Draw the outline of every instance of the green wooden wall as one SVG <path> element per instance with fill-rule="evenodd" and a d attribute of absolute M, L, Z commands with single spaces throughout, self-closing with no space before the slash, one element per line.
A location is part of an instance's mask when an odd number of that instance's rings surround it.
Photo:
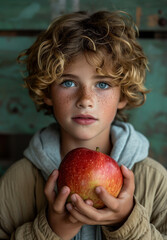
<path fill-rule="evenodd" d="M 53 18 L 63 13 L 81 10 L 87 10 L 91 12 L 98 10 L 121 10 L 126 11 L 132 15 L 143 37 L 139 40 L 150 62 L 150 72 L 147 73 L 146 80 L 147 87 L 152 90 L 147 99 L 145 105 L 138 109 L 133 110 L 130 114 L 130 122 L 133 123 L 136 129 L 144 133 L 150 141 L 151 145 L 150 155 L 167 167 L 167 108 L 167 52 L 167 9 L 166 0 L 153 1 L 135 0 L 108 0 L 102 1 L 94 0 L 90 1 L 86 0 L 16 0 L 15 1 L 7 0 L 1 2 L 0 15 L 0 174 L 9 166 L 12 160 L 17 160 L 11 157 L 8 163 L 4 153 L 5 144 L 1 144 L 7 136 L 14 139 L 14 136 L 22 136 L 15 141 L 13 141 L 9 147 L 17 148 L 17 143 L 23 142 L 24 136 L 30 136 L 37 130 L 53 121 L 51 117 L 44 116 L 43 113 L 37 113 L 34 105 L 28 95 L 27 90 L 22 87 L 23 82 L 20 67 L 16 62 L 19 52 L 30 46 L 34 41 L 36 37 L 36 32 L 46 28 Z M 18 148 L 17 152 L 23 150 Z M 151 38 L 146 37 L 151 36 Z"/>
<path fill-rule="evenodd" d="M 50 20 L 60 14 L 73 11 L 84 10 L 92 12 L 98 10 L 121 10 L 129 12 L 133 17 L 136 21 L 141 30 L 150 30 L 154 29 L 163 31 L 167 31 L 167 25 L 164 23 L 167 18 L 167 13 L 166 0 L 153 1 L 153 0 L 116 0 L 35 0 L 37 1 L 29 0 L 7 0 L 1 1 L 0 16 L 0 29 L 4 30 L 11 29 L 42 29 L 47 27 L 50 22 Z"/>

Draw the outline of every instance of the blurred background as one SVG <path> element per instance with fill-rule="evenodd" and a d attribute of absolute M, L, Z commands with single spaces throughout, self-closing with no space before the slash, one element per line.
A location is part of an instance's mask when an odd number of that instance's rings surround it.
<path fill-rule="evenodd" d="M 16 63 L 16 59 L 19 53 L 30 46 L 35 40 L 37 36 L 42 30 L 46 29 L 52 19 L 62 14 L 76 11 L 85 10 L 91 12 L 99 10 L 122 10 L 130 13 L 139 28 L 140 34 L 139 41 L 148 57 L 150 65 L 150 72 L 147 73 L 146 80 L 146 85 L 151 91 L 144 106 L 131 112 L 129 120 L 137 129 L 146 135 L 150 142 L 150 155 L 167 168 L 167 5 L 166 0 L 161 0 L 157 1 L 151 0 L 105 0 L 101 1 L 97 0 L 7 0 L 1 1 L 0 8 L 0 174 L 1 176 L 13 162 L 19 160 L 31 137 L 37 130 L 54 121 L 51 117 L 46 116 L 42 113 L 37 113 L 34 105 L 28 95 L 27 90 L 23 88 L 22 76 L 20 66 Z"/>

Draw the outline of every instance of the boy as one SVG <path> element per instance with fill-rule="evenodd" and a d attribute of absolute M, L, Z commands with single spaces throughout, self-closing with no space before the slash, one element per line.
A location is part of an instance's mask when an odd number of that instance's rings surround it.
<path fill-rule="evenodd" d="M 87 240 L 100 239 L 151 239 L 167 239 L 167 174 L 165 169 L 158 163 L 148 157 L 148 151 L 149 145 L 147 139 L 141 134 L 135 131 L 131 124 L 125 122 L 124 110 L 142 105 L 145 101 L 147 90 L 144 86 L 145 72 L 147 65 L 147 60 L 135 38 L 136 32 L 135 27 L 130 18 L 124 13 L 101 11 L 90 15 L 84 12 L 75 13 L 63 16 L 55 20 L 46 31 L 41 34 L 33 45 L 20 56 L 27 67 L 28 76 L 24 79 L 31 96 L 39 109 L 45 109 L 48 114 L 53 114 L 56 122 L 35 134 L 24 154 L 25 158 L 14 164 L 0 180 L 0 239 L 61 239 L 65 240 L 74 239 L 83 239 Z M 98 145 L 102 152 L 112 156 L 121 166 L 124 179 L 124 184 L 118 198 L 111 197 L 103 187 L 99 186 L 94 190 L 106 205 L 104 209 L 95 209 L 91 200 L 83 201 L 76 193 L 71 196 L 72 203 L 65 204 L 71 190 L 65 185 L 58 194 L 55 189 L 59 165 L 64 156 L 71 150 L 78 147 L 86 147 L 94 150 Z"/>

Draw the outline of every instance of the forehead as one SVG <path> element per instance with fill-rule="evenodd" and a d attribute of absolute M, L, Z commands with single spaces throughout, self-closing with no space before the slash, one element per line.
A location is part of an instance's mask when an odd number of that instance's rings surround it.
<path fill-rule="evenodd" d="M 99 54 L 100 53 L 90 52 L 83 52 L 85 53 L 81 53 L 76 56 L 71 58 L 65 65 L 64 70 L 65 74 L 67 72 L 71 72 L 80 70 L 84 68 L 93 72 L 99 75 L 109 75 L 109 73 L 111 69 L 111 58 L 109 55 L 102 52 Z"/>
<path fill-rule="evenodd" d="M 84 66 L 91 67 L 91 66 L 87 60 L 84 54 L 80 53 L 82 54 L 78 54 L 77 56 L 71 58 L 70 61 L 68 61 L 65 65 L 64 72 L 69 72 L 77 70 L 80 68 L 83 68 Z"/>

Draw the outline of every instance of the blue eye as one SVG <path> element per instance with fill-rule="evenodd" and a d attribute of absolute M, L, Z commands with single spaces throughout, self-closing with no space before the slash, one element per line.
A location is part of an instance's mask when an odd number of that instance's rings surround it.
<path fill-rule="evenodd" d="M 110 87 L 109 84 L 108 84 L 104 82 L 99 82 L 99 84 L 98 82 L 96 86 L 101 89 L 108 89 Z"/>
<path fill-rule="evenodd" d="M 75 83 L 74 82 L 70 80 L 67 80 L 62 83 L 61 84 L 62 86 L 68 88 L 76 86 L 75 85 Z"/>

